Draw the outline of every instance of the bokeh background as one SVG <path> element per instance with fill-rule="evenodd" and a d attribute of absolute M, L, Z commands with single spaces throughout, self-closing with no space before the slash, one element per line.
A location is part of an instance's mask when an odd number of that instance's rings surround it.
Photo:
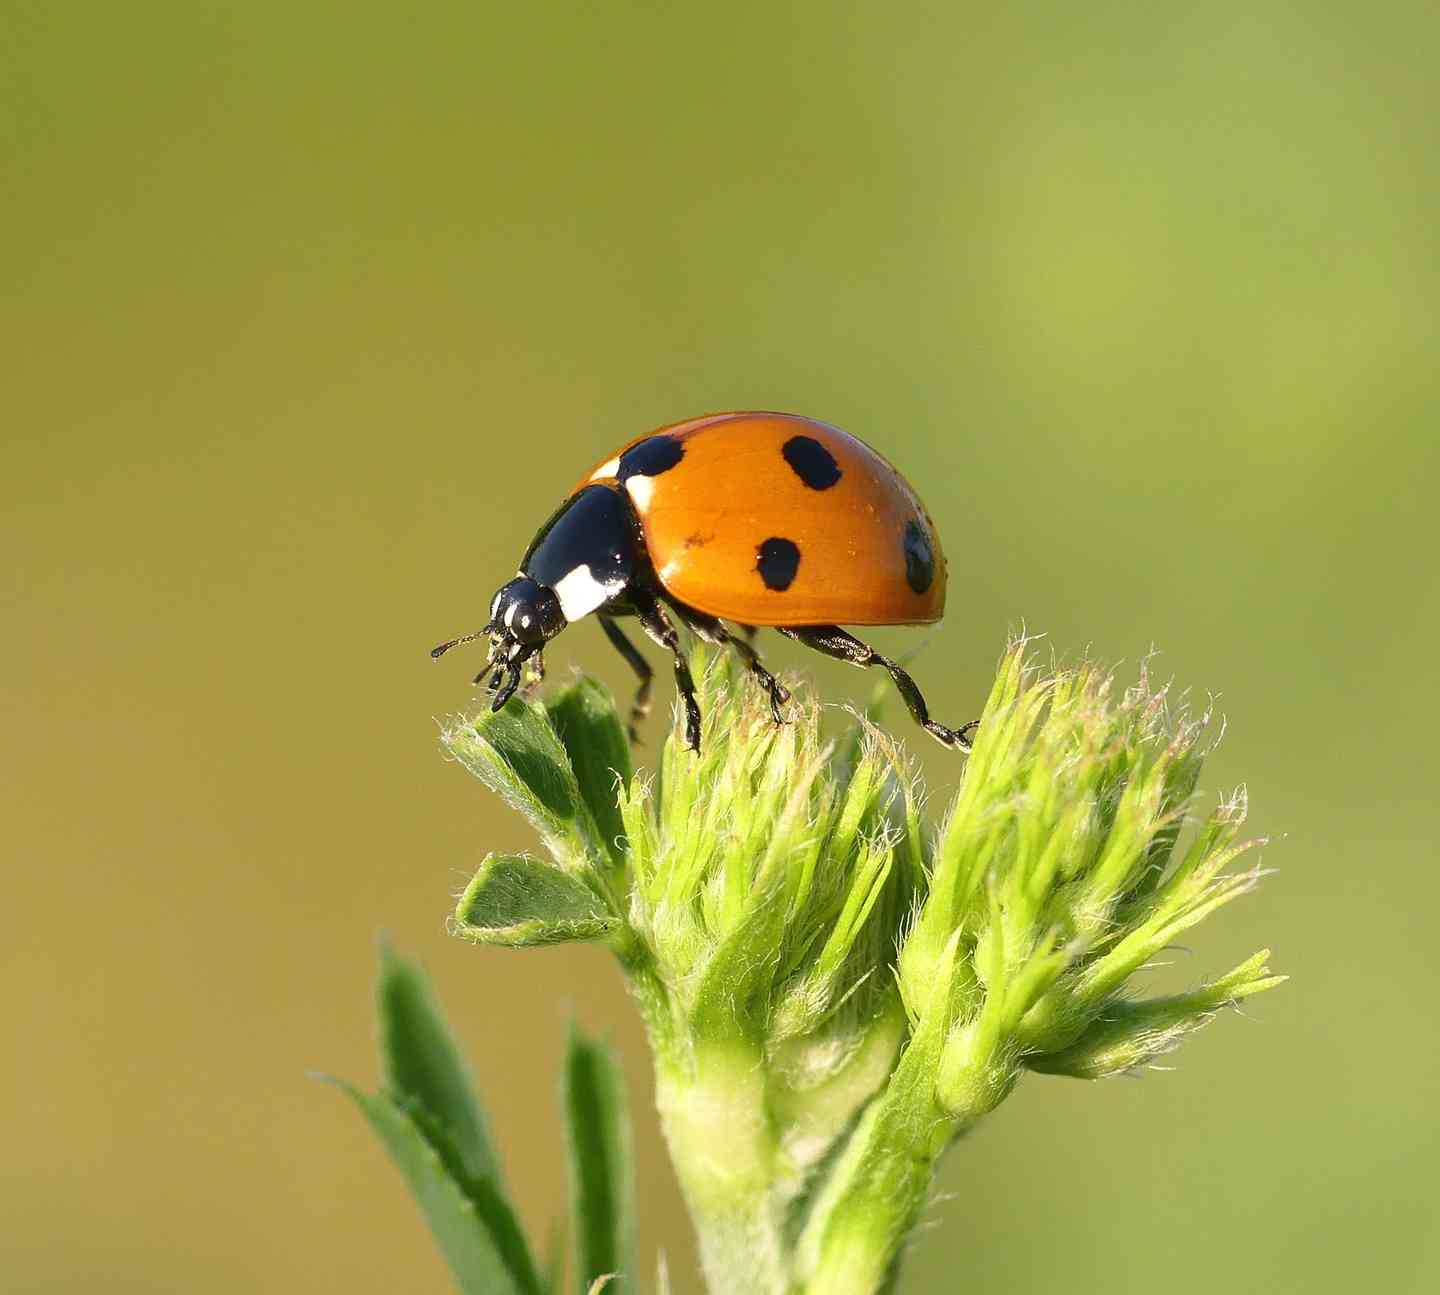
<path fill-rule="evenodd" d="M 9 1292 L 444 1291 L 448 1278 L 399 1179 L 353 1111 L 308 1071 L 375 1079 L 369 997 L 377 933 L 425 960 L 472 1053 L 527 1221 L 539 1231 L 564 1205 L 553 1076 L 571 1015 L 623 1047 L 637 1094 L 646 1253 L 666 1247 L 681 1291 L 696 1290 L 691 1240 L 651 1115 L 644 1045 L 608 959 L 592 950 L 513 954 L 463 947 L 444 933 L 450 899 L 485 850 L 530 847 L 528 831 L 438 753 L 434 718 L 470 703 L 468 660 L 427 661 L 431 643 L 476 625 L 535 528 L 582 466 L 638 431 L 703 410 L 764 406 L 809 412 L 858 432 L 906 468 L 935 514 L 953 561 L 951 616 L 937 629 L 875 636 L 896 649 L 925 645 L 915 665 L 942 717 L 970 718 L 1010 627 L 1044 631 L 1057 651 L 1132 663 L 1155 644 L 1161 673 L 1220 699 L 1230 725 L 1206 792 L 1246 781 L 1276 877 L 1196 937 L 1177 974 L 1198 980 L 1268 943 L 1293 982 L 1188 1044 L 1172 1072 L 1096 1085 L 1033 1078 L 955 1154 L 908 1274 L 909 1291 L 1426 1291 L 1440 1278 L 1435 802 L 1440 266 L 1440 28 L 1432 5 L 1377 2 L 894 4 L 355 5 L 313 0 L 68 5 L 10 0 L 0 5 L 0 568 L 3 843 L 0 1287 Z M 629 687 L 594 624 L 583 624 L 550 657 Z M 862 676 L 771 643 L 836 699 L 864 697 Z M 942 792 L 961 766 L 925 743 L 926 772 Z"/>

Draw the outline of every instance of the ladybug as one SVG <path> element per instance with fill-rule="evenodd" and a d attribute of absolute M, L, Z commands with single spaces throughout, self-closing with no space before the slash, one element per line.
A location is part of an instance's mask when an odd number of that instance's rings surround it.
<path fill-rule="evenodd" d="M 434 659 L 458 644 L 489 635 L 492 649 L 476 683 L 492 670 L 493 710 L 502 708 L 520 685 L 522 665 L 543 676 L 542 647 L 569 625 L 591 613 L 640 680 L 629 724 L 632 741 L 649 702 L 653 670 L 620 626 L 619 619 L 634 616 L 647 635 L 670 652 L 685 709 L 687 744 L 698 752 L 701 716 L 675 621 L 706 641 L 733 649 L 766 693 L 777 724 L 790 695 L 764 665 L 750 642 L 757 627 L 769 627 L 830 657 L 888 671 L 915 720 L 944 745 L 968 750 L 975 722 L 954 730 L 931 719 L 924 698 L 908 672 L 841 628 L 840 623 L 878 625 L 929 623 L 942 618 L 947 570 L 935 527 L 912 488 L 888 462 L 856 437 L 828 424 L 796 415 L 766 412 L 729 412 L 682 421 L 633 440 L 585 474 L 528 546 L 515 577 L 496 592 L 485 627 L 435 647 Z"/>

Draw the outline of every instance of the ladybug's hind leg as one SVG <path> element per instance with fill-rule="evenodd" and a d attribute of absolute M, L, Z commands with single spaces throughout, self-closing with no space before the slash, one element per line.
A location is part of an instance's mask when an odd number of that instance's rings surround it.
<path fill-rule="evenodd" d="M 602 629 L 611 643 L 619 652 L 637 676 L 639 681 L 627 725 L 628 736 L 632 744 L 639 744 L 639 725 L 649 713 L 653 674 L 653 668 L 612 618 L 600 614 L 599 619 Z"/>
<path fill-rule="evenodd" d="M 679 635 L 659 601 L 650 595 L 632 591 L 630 598 L 642 627 L 652 640 L 669 651 L 673 657 L 675 678 L 686 711 L 686 741 L 690 749 L 698 753 L 700 748 L 701 715 L 692 674 L 682 648 Z"/>
<path fill-rule="evenodd" d="M 746 639 L 734 637 L 720 620 L 672 603 L 676 613 L 686 625 L 701 638 L 713 644 L 727 646 L 737 654 L 751 674 L 765 691 L 769 700 L 773 719 L 777 725 L 786 722 L 782 707 L 791 699 L 788 691 L 763 664 L 749 640 L 755 633 L 754 627 L 742 627 L 746 632 Z"/>
<path fill-rule="evenodd" d="M 955 730 L 931 720 L 924 698 L 915 682 L 903 668 L 839 627 L 832 625 L 803 627 L 779 627 L 781 633 L 824 654 L 860 667 L 880 666 L 889 673 L 916 722 L 944 745 L 964 750 L 971 749 L 971 738 L 980 721 L 972 721 Z"/>

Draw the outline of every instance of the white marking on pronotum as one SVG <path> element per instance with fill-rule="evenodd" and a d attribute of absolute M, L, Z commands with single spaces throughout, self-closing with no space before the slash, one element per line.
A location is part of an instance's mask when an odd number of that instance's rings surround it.
<path fill-rule="evenodd" d="M 553 584 L 553 591 L 558 599 L 567 622 L 573 623 L 601 606 L 623 588 L 622 582 L 603 583 L 595 579 L 589 564 L 581 564 Z"/>
<path fill-rule="evenodd" d="M 594 481 L 614 478 L 618 472 L 620 459 L 618 455 L 596 469 L 592 474 L 590 480 Z"/>
<path fill-rule="evenodd" d="M 638 512 L 643 513 L 647 511 L 651 502 L 655 486 L 654 478 L 636 474 L 628 478 L 624 484 Z"/>
<path fill-rule="evenodd" d="M 519 604 L 512 602 L 506 611 L 504 618 L 504 623 L 507 629 L 512 628 Z"/>

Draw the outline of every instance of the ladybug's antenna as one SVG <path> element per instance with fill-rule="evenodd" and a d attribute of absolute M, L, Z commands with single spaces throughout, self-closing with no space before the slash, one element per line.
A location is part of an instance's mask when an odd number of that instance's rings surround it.
<path fill-rule="evenodd" d="M 432 659 L 438 659 L 452 648 L 461 644 L 472 641 L 486 635 L 491 632 L 493 621 L 486 624 L 483 628 L 440 644 L 432 649 L 430 653 Z"/>

